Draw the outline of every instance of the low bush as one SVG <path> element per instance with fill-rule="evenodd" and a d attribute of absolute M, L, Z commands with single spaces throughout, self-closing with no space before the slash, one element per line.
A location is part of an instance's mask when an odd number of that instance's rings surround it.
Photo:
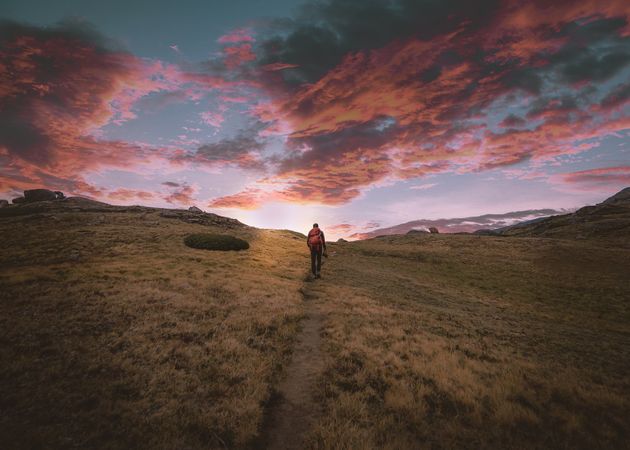
<path fill-rule="evenodd" d="M 184 240 L 185 245 L 192 248 L 209 250 L 228 251 L 234 250 L 235 251 L 249 249 L 249 243 L 245 240 L 228 235 L 201 233 L 198 234 L 194 234 L 187 236 Z"/>

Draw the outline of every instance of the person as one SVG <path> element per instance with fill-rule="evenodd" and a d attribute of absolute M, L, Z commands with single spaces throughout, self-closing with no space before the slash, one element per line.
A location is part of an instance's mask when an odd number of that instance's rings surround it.
<path fill-rule="evenodd" d="M 313 275 L 317 278 L 321 278 L 320 271 L 321 273 L 321 263 L 322 253 L 326 251 L 326 245 L 324 233 L 319 227 L 317 223 L 314 223 L 312 228 L 307 235 L 307 246 L 309 247 L 311 254 L 311 268 Z"/>

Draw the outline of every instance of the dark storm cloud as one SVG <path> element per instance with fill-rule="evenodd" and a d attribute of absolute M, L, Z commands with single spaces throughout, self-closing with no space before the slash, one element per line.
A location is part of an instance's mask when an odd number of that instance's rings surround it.
<path fill-rule="evenodd" d="M 65 21 L 53 27 L 46 28 L 36 27 L 5 20 L 0 20 L 0 65 L 5 69 L 0 74 L 0 146 L 5 146 L 11 154 L 16 155 L 28 161 L 39 164 L 49 163 L 51 159 L 50 151 L 54 141 L 44 124 L 39 124 L 35 122 L 37 104 L 48 103 L 61 110 L 73 110 L 78 107 L 73 103 L 77 93 L 68 82 L 76 72 L 81 70 L 73 60 L 73 50 L 80 50 L 88 46 L 94 50 L 93 58 L 82 61 L 92 69 L 104 72 L 120 72 L 124 70 L 117 62 L 106 59 L 115 44 L 100 34 L 90 25 L 81 21 Z M 77 87 L 82 90 L 87 88 L 87 84 Z M 55 48 L 55 43 L 67 48 Z M 59 58 L 62 54 L 65 58 Z"/>
<path fill-rule="evenodd" d="M 262 64 L 285 63 L 299 66 L 284 73 L 285 80 L 291 83 L 314 82 L 339 63 L 344 55 L 353 52 L 378 48 L 397 40 L 412 37 L 428 40 L 437 35 L 455 30 L 465 22 L 469 30 L 479 28 L 489 21 L 500 3 L 496 0 L 484 0 L 473 2 L 462 0 L 435 1 L 431 0 L 331 0 L 323 2 L 310 3 L 303 7 L 300 15 L 292 20 L 278 21 L 275 31 L 279 31 L 262 42 Z M 430 79 L 439 75 L 439 66 L 423 75 Z"/>
<path fill-rule="evenodd" d="M 546 113 L 553 112 L 567 112 L 576 110 L 579 106 L 578 101 L 575 97 L 566 95 L 559 98 L 540 98 L 533 102 L 531 109 L 528 111 L 527 115 L 529 118 L 533 118 L 542 116 Z"/>
<path fill-rule="evenodd" d="M 576 83 L 586 81 L 604 81 L 614 76 L 630 63 L 630 50 L 627 37 L 622 37 L 622 31 L 628 21 L 624 18 L 608 18 L 606 19 L 594 20 L 585 24 L 569 23 L 559 32 L 558 36 L 568 39 L 566 43 L 557 53 L 549 56 L 550 68 L 557 68 L 564 81 L 571 83 Z"/>
<path fill-rule="evenodd" d="M 619 86 L 614 90 L 604 97 L 600 105 L 605 108 L 613 108 L 622 105 L 630 99 L 630 83 L 626 83 Z"/>
<path fill-rule="evenodd" d="M 361 123 L 333 132 L 301 137 L 295 137 L 289 140 L 288 145 L 293 148 L 301 148 L 305 146 L 312 150 L 297 156 L 286 158 L 280 166 L 280 172 L 289 171 L 300 167 L 304 167 L 331 162 L 340 158 L 346 153 L 352 153 L 361 149 L 371 149 L 380 147 L 388 143 L 396 133 L 400 132 L 399 128 L 391 118 L 384 117 L 365 123 Z"/>
<path fill-rule="evenodd" d="M 257 151 L 264 148 L 264 144 L 255 137 L 245 133 L 241 133 L 233 138 L 225 139 L 218 142 L 204 145 L 198 148 L 195 154 L 198 159 L 210 162 L 219 161 L 230 161 L 253 151 Z"/>
<path fill-rule="evenodd" d="M 527 123 L 526 120 L 521 117 L 517 116 L 513 114 L 509 114 L 501 123 L 500 126 L 504 128 L 508 128 L 521 126 Z"/>
<path fill-rule="evenodd" d="M 238 131 L 235 136 L 212 143 L 205 144 L 199 147 L 193 152 L 180 154 L 174 157 L 172 162 L 177 163 L 186 162 L 216 166 L 234 165 L 244 169 L 263 170 L 265 166 L 265 162 L 260 154 L 266 147 L 267 143 L 265 139 L 260 137 L 259 133 L 262 128 L 261 123 L 256 123 Z"/>

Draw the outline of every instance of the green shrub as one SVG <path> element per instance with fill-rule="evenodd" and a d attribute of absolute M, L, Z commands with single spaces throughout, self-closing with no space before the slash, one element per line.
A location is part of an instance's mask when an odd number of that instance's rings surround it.
<path fill-rule="evenodd" d="M 192 248 L 200 249 L 226 251 L 234 250 L 236 251 L 241 250 L 245 250 L 249 248 L 249 243 L 245 240 L 228 235 L 211 234 L 203 233 L 195 234 L 187 236 L 184 240 L 185 245 Z"/>

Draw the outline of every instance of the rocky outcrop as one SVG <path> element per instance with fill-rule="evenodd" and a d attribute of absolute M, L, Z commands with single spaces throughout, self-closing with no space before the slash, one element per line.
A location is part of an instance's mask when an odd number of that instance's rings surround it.
<path fill-rule="evenodd" d="M 90 215 L 93 226 L 108 222 L 107 216 L 111 213 L 136 213 L 144 225 L 159 226 L 161 221 L 152 219 L 158 219 L 158 216 L 169 219 L 177 219 L 189 223 L 233 229 L 250 228 L 237 220 L 210 213 L 198 213 L 185 210 L 173 210 L 140 206 L 117 206 L 81 197 L 70 197 L 60 201 L 48 201 L 26 202 L 24 196 L 13 201 L 17 205 L 0 209 L 0 219 L 4 218 L 21 216 L 46 217 L 68 213 L 103 213 L 99 216 Z"/>
<path fill-rule="evenodd" d="M 162 218 L 177 219 L 187 223 L 215 226 L 219 226 L 227 228 L 238 228 L 245 227 L 245 225 L 235 219 L 228 218 L 209 213 L 198 213 L 182 210 L 166 210 L 159 213 Z"/>
<path fill-rule="evenodd" d="M 9 206 L 9 202 L 7 200 L 1 199 L 0 200 L 0 208 L 3 208 Z"/>
<path fill-rule="evenodd" d="M 190 212 L 199 213 L 203 213 L 203 211 L 199 208 L 195 206 L 192 206 L 188 208 L 189 213 Z"/>
<path fill-rule="evenodd" d="M 32 202 L 57 200 L 57 194 L 53 191 L 46 189 L 34 189 L 32 190 L 25 190 L 24 193 L 25 202 L 29 203 Z"/>
<path fill-rule="evenodd" d="M 348 242 L 348 241 L 342 238 L 340 238 L 335 242 L 340 243 L 344 243 Z"/>
<path fill-rule="evenodd" d="M 62 200 L 66 198 L 62 191 L 53 191 L 46 189 L 34 189 L 30 190 L 24 190 L 24 196 L 15 198 L 12 201 L 13 204 L 32 203 L 46 201 Z"/>
<path fill-rule="evenodd" d="M 411 229 L 406 233 L 407 235 L 422 234 L 429 234 L 429 232 L 425 230 L 417 229 Z"/>
<path fill-rule="evenodd" d="M 430 227 L 429 230 L 430 233 L 433 234 L 439 234 L 439 230 L 435 227 Z"/>

